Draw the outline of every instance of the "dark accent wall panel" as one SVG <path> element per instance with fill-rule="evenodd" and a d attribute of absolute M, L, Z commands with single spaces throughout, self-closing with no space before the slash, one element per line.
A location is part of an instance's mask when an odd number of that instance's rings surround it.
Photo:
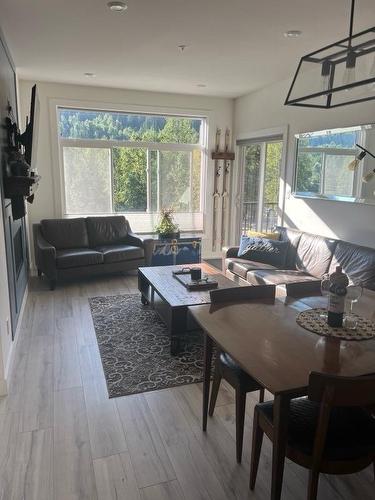
<path fill-rule="evenodd" d="M 22 302 L 27 284 L 28 273 L 27 252 L 26 226 L 24 217 L 17 221 L 13 221 L 10 200 L 4 199 L 3 180 L 3 174 L 7 167 L 7 134 L 4 126 L 6 117 L 8 113 L 8 105 L 10 104 L 13 110 L 14 115 L 17 116 L 17 93 L 15 72 L 13 63 L 5 43 L 3 35 L 0 29 L 0 165 L 1 169 L 0 174 L 0 180 L 1 200 L 3 212 L 3 224 L 5 239 L 11 314 L 12 332 L 13 338 L 15 332 Z"/>

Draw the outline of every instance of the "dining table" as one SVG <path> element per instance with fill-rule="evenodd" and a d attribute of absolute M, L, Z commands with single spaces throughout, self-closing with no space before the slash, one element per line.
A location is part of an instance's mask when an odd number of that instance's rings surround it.
<path fill-rule="evenodd" d="M 332 336 L 322 336 L 307 330 L 295 322 L 298 313 L 308 309 L 326 307 L 327 297 L 308 295 L 295 298 L 284 296 L 277 296 L 274 301 L 269 299 L 201 305 L 195 305 L 189 311 L 203 330 L 204 340 L 203 409 L 202 427 L 206 432 L 211 376 L 213 347 L 228 353 L 241 368 L 274 396 L 272 470 L 271 500 L 279 500 L 281 496 L 283 474 L 287 441 L 289 404 L 291 399 L 307 395 L 310 372 L 316 372 L 346 376 L 360 376 L 375 373 L 375 337 L 368 340 L 345 340 Z M 357 314 L 375 322 L 375 291 L 366 290 L 354 308 Z"/>

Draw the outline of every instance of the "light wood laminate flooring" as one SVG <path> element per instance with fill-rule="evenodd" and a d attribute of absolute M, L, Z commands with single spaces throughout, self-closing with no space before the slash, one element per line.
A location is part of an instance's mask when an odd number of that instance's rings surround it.
<path fill-rule="evenodd" d="M 270 495 L 271 469 L 271 445 L 265 437 L 255 492 L 248 489 L 252 418 L 253 409 L 258 394 L 248 395 L 243 461 L 239 466 L 235 459 L 235 420 L 233 391 L 227 384 L 222 384 L 214 417 L 209 419 L 207 435 L 201 431 L 202 386 L 197 384 L 108 400 L 105 382 L 87 297 L 137 292 L 137 275 L 130 273 L 116 277 L 99 278 L 79 283 L 59 284 L 55 291 L 49 291 L 46 283 L 35 278 L 30 280 L 30 290 L 16 348 L 9 384 L 9 396 L 0 399 L 0 500 L 153 500 L 267 500 Z M 321 476 L 318 499 L 337 500 L 375 500 L 375 487 L 372 468 L 347 477 Z M 283 489 L 283 499 L 297 500 L 306 498 L 307 471 L 287 461 Z"/>

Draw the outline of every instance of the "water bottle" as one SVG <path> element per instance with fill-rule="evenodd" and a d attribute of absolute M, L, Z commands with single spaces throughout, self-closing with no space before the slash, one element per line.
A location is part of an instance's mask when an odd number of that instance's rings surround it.
<path fill-rule="evenodd" d="M 342 272 L 342 266 L 337 266 L 335 272 L 330 275 L 329 301 L 328 308 L 327 321 L 329 326 L 333 327 L 338 328 L 343 326 L 343 319 L 345 304 L 345 297 L 347 293 L 347 288 L 349 281 L 347 275 Z"/>

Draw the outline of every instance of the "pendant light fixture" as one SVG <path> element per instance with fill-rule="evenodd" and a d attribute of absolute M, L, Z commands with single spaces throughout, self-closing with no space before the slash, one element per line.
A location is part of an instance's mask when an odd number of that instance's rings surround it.
<path fill-rule="evenodd" d="M 327 109 L 375 99 L 375 26 L 353 35 L 353 27 L 355 4 L 355 0 L 351 0 L 350 24 L 348 37 L 326 46 L 301 58 L 286 99 L 285 105 L 319 108 Z"/>

